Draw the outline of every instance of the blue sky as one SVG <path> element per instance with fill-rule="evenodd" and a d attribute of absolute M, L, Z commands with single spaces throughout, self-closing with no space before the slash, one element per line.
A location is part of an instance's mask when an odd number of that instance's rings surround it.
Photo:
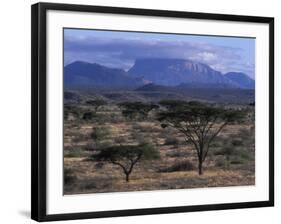
<path fill-rule="evenodd" d="M 255 39 L 251 38 L 208 36 L 193 35 L 148 33 L 136 32 L 104 31 L 98 30 L 71 29 L 64 29 L 64 64 L 66 65 L 78 60 L 101 64 L 110 67 L 121 68 L 127 70 L 133 65 L 136 58 L 151 58 L 155 57 L 168 58 L 175 58 L 188 59 L 207 64 L 213 68 L 223 73 L 230 72 L 243 72 L 253 78 L 255 77 Z"/>

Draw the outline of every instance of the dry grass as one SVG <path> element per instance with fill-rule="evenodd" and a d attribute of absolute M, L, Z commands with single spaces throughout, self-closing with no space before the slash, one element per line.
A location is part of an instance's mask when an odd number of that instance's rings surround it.
<path fill-rule="evenodd" d="M 242 146 L 252 152 L 249 158 L 243 158 L 238 156 L 231 158 L 234 162 L 230 163 L 230 167 L 226 168 L 224 163 L 225 157 L 217 152 L 226 144 L 220 139 L 231 139 L 235 138 L 243 142 L 247 142 L 250 135 L 246 136 L 245 132 L 250 131 L 253 124 L 247 124 L 241 125 L 237 124 L 227 126 L 219 136 L 219 142 L 217 142 L 204 163 L 204 174 L 200 177 L 197 172 L 197 157 L 194 149 L 192 145 L 185 142 L 183 136 L 173 129 L 162 129 L 159 123 L 146 121 L 132 122 L 123 120 L 118 117 L 118 112 L 116 112 L 116 119 L 112 122 L 82 122 L 79 120 L 66 120 L 64 126 L 64 145 L 65 149 L 64 167 L 67 171 L 67 175 L 71 177 L 69 182 L 65 183 L 64 188 L 64 194 L 92 193 L 103 192 L 119 192 L 130 191 L 155 190 L 214 187 L 232 186 L 255 185 L 254 145 L 246 146 Z M 130 181 L 128 184 L 124 179 L 125 177 L 119 167 L 107 162 L 102 164 L 88 160 L 86 156 L 92 154 L 97 144 L 90 138 L 93 127 L 100 128 L 106 128 L 110 130 L 110 138 L 105 140 L 109 144 L 134 144 L 144 141 L 151 142 L 160 151 L 161 159 L 156 161 L 144 162 L 136 165 L 130 177 Z M 193 170 L 188 171 L 160 172 L 176 164 L 187 160 L 192 164 Z M 76 149 L 80 149 L 71 154 L 71 150 Z M 167 141 L 169 137 L 171 141 Z"/>
<path fill-rule="evenodd" d="M 127 183 L 119 169 L 107 163 L 102 169 L 95 168 L 95 163 L 87 161 L 83 158 L 65 158 L 65 166 L 72 171 L 72 174 L 77 178 L 69 184 L 65 186 L 65 193 L 69 194 L 107 192 L 121 192 L 130 191 L 153 190 L 180 189 L 189 188 L 219 187 L 234 186 L 255 185 L 255 180 L 254 175 L 250 171 L 242 170 L 236 170 L 232 171 L 228 170 L 222 170 L 218 169 L 206 170 L 203 175 L 199 176 L 197 171 L 182 171 L 167 173 L 150 172 L 150 168 L 137 167 L 133 174 L 132 174 L 130 182 Z"/>

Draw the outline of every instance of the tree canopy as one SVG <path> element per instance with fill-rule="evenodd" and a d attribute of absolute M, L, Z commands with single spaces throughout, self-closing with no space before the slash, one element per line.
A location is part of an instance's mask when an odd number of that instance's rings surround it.
<path fill-rule="evenodd" d="M 86 101 L 86 104 L 90 105 L 93 109 L 94 113 L 96 113 L 99 108 L 100 107 L 107 104 L 107 102 L 103 100 L 99 99 L 95 99 L 97 100 L 90 100 Z"/>
<path fill-rule="evenodd" d="M 150 103 L 150 104 L 145 103 L 141 102 L 125 102 L 118 104 L 122 109 L 122 113 L 124 117 L 131 119 L 136 119 L 138 118 L 143 119 L 147 117 L 149 112 L 153 110 L 154 109 L 158 109 L 159 107 L 158 105 Z"/>
<path fill-rule="evenodd" d="M 96 161 L 108 161 L 112 163 L 121 167 L 126 177 L 126 181 L 128 182 L 129 180 L 129 176 L 131 173 L 133 169 L 135 164 L 142 160 L 151 160 L 158 159 L 160 156 L 159 151 L 149 144 L 142 144 L 138 145 L 124 145 L 112 146 L 102 149 L 96 154 L 91 157 Z"/>
<path fill-rule="evenodd" d="M 186 142 L 191 142 L 194 146 L 197 153 L 198 159 L 198 163 L 199 174 L 202 175 L 202 165 L 206 158 L 208 154 L 209 148 L 211 143 L 214 139 L 221 131 L 226 125 L 232 122 L 236 121 L 240 121 L 244 116 L 244 112 L 231 109 L 225 109 L 221 107 L 216 107 L 198 102 L 194 101 L 189 102 L 175 101 L 165 101 L 160 104 L 165 106 L 166 110 L 158 113 L 158 120 L 160 121 L 163 128 L 170 126 L 176 129 L 184 135 Z"/>

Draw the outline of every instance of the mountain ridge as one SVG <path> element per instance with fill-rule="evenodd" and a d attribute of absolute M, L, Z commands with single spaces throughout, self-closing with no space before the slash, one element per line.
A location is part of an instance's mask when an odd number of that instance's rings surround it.
<path fill-rule="evenodd" d="M 147 58 L 143 59 L 136 59 L 135 64 L 126 72 L 125 70 L 117 68 L 111 68 L 95 63 L 91 63 L 80 61 L 76 61 L 64 67 L 64 82 L 66 86 L 80 86 L 110 88 L 126 88 L 135 89 L 150 83 L 161 86 L 188 88 L 230 88 L 253 89 L 255 81 L 243 73 L 233 72 L 229 72 L 224 75 L 220 72 L 213 69 L 208 65 L 190 60 L 182 59 L 158 58 Z"/>
<path fill-rule="evenodd" d="M 140 78 L 134 78 L 130 76 L 127 72 L 122 69 L 116 68 L 111 68 L 95 63 L 91 63 L 80 61 L 76 61 L 64 67 L 64 84 L 67 86 L 85 86 L 110 87 L 127 87 L 129 86 L 133 88 L 140 85 L 147 84 Z"/>
<path fill-rule="evenodd" d="M 134 64 L 132 68 L 128 71 L 132 76 L 137 77 L 142 77 L 151 81 L 156 84 L 168 86 L 175 86 L 179 85 L 183 83 L 208 83 L 213 84 L 220 83 L 227 84 L 234 88 L 239 88 L 239 85 L 228 78 L 224 77 L 222 73 L 213 69 L 209 66 L 205 64 L 196 62 L 190 60 L 182 59 L 177 59 L 155 58 L 145 58 L 141 59 L 137 59 Z"/>

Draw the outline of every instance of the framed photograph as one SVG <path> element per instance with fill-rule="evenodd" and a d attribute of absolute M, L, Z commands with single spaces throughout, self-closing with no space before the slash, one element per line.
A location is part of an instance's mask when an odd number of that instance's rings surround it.
<path fill-rule="evenodd" d="M 45 3 L 39 3 L 32 6 L 32 220 L 45 221 L 152 214 L 274 206 L 274 18 L 143 9 Z"/>

